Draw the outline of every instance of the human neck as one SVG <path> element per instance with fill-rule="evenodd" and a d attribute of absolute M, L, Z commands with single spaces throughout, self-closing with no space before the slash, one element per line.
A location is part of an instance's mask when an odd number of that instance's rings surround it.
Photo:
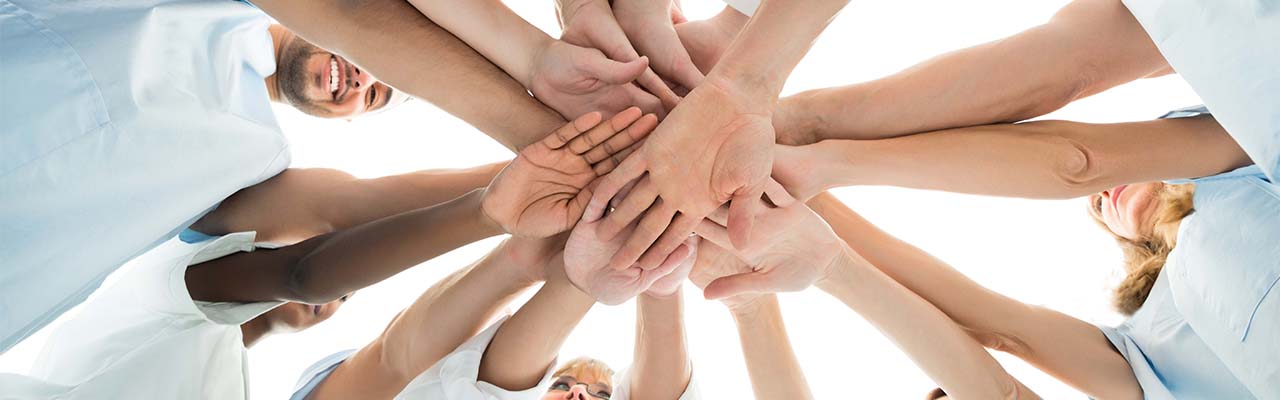
<path fill-rule="evenodd" d="M 282 25 L 274 24 L 268 27 L 268 30 L 272 40 L 273 54 L 276 66 L 276 71 L 279 72 L 282 60 L 282 53 L 285 41 L 291 39 L 293 34 L 286 29 Z M 272 102 L 282 102 L 279 89 L 278 82 L 276 78 L 278 74 L 274 73 L 264 79 L 268 92 L 269 97 Z"/>
<path fill-rule="evenodd" d="M 271 334 L 271 325 L 263 316 L 259 316 L 239 326 L 242 333 L 242 340 L 246 348 L 251 347 L 260 340 Z"/>

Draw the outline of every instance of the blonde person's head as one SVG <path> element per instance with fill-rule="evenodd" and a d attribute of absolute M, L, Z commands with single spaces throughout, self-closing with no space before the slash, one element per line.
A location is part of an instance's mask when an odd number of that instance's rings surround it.
<path fill-rule="evenodd" d="M 1177 229 L 1181 220 L 1194 211 L 1192 197 L 1195 189 L 1193 184 L 1172 185 L 1159 182 L 1122 186 L 1090 196 L 1090 214 L 1102 227 L 1110 232 L 1123 250 L 1125 277 L 1113 292 L 1113 306 L 1123 314 L 1130 315 L 1137 311 L 1145 301 L 1177 240 Z"/>
<path fill-rule="evenodd" d="M 578 357 L 562 364 L 554 373 L 551 387 L 543 397 L 544 400 L 559 399 L 608 399 L 613 394 L 613 379 L 614 371 L 602 361 L 586 357 Z"/>

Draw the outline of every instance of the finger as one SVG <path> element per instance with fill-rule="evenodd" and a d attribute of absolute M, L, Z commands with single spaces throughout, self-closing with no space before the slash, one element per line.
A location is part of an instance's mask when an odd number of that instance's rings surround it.
<path fill-rule="evenodd" d="M 641 257 L 638 262 L 642 269 L 649 269 L 657 267 L 668 255 L 683 243 L 688 240 L 694 229 L 702 219 L 693 217 L 686 214 L 678 213 L 673 221 L 656 241 Z"/>
<path fill-rule="evenodd" d="M 650 68 L 645 70 L 636 80 L 638 84 L 648 92 L 657 98 L 662 106 L 669 110 L 677 106 L 681 99 L 663 80 L 661 77 Z"/>
<path fill-rule="evenodd" d="M 686 244 L 682 244 L 667 257 L 663 261 L 658 267 L 645 271 L 646 280 L 651 279 L 648 283 L 651 285 L 654 282 L 673 273 L 685 264 L 688 259 L 694 255 L 694 248 Z"/>
<path fill-rule="evenodd" d="M 724 226 L 728 226 L 729 205 L 727 204 L 719 207 L 706 217 L 708 219 L 719 225 Z"/>
<path fill-rule="evenodd" d="M 604 240 L 611 240 L 632 223 L 653 205 L 657 202 L 659 193 L 657 186 L 653 181 L 646 176 L 640 180 L 621 202 L 601 223 L 596 233 Z"/>
<path fill-rule="evenodd" d="M 660 198 L 641 218 L 635 228 L 631 232 L 626 242 L 611 259 L 610 264 L 615 269 L 623 268 L 635 264 L 638 260 L 654 243 L 672 222 L 676 212 L 675 208 L 664 204 Z M 646 266 L 640 265 L 641 269 Z"/>
<path fill-rule="evenodd" d="M 597 176 L 606 176 L 624 161 L 629 158 L 632 153 L 639 148 L 640 144 L 638 143 L 619 152 L 596 164 L 593 168 Z"/>
<path fill-rule="evenodd" d="M 761 210 L 762 206 L 760 199 L 763 194 L 762 187 L 753 190 L 744 190 L 734 195 L 730 204 L 727 227 L 730 234 L 730 238 L 736 249 L 746 249 L 750 243 L 752 229 L 756 217 Z"/>
<path fill-rule="evenodd" d="M 622 62 L 611 60 L 602 53 L 593 52 L 593 56 L 581 65 L 582 72 L 602 82 L 616 85 L 627 84 L 640 78 L 648 69 L 649 58 L 645 57 L 640 57 L 627 62 Z"/>
<path fill-rule="evenodd" d="M 587 152 L 623 130 L 640 118 L 642 113 L 638 107 L 630 107 L 609 118 L 608 123 L 601 123 L 596 125 L 583 134 L 579 135 L 568 142 L 568 148 L 575 154 L 582 154 Z"/>
<path fill-rule="evenodd" d="M 699 236 L 709 241 L 719 247 L 725 249 L 731 249 L 732 246 L 727 229 L 717 223 L 704 219 L 695 227 L 694 232 Z"/>
<path fill-rule="evenodd" d="M 598 184 L 588 205 L 583 220 L 587 222 L 592 222 L 602 217 L 610 201 L 627 183 L 638 178 L 646 172 L 647 166 L 643 157 L 627 157 L 618 167 L 608 174 L 597 180 Z"/>
<path fill-rule="evenodd" d="M 613 198 L 610 203 L 610 207 L 614 207 L 615 208 L 623 203 L 622 202 L 630 193 L 639 182 L 640 181 L 633 181 L 626 186 L 620 191 L 618 195 Z"/>
<path fill-rule="evenodd" d="M 600 124 L 603 118 L 601 112 L 591 112 L 581 116 L 569 123 L 559 128 L 546 137 L 540 143 L 552 149 L 558 149 L 585 132 Z"/>
<path fill-rule="evenodd" d="M 768 178 L 765 184 L 765 194 L 773 205 L 780 207 L 787 207 L 795 203 L 798 200 L 793 196 L 778 182 L 772 178 Z"/>
<path fill-rule="evenodd" d="M 631 123 L 619 132 L 608 137 L 585 153 L 584 157 L 588 163 L 594 164 L 607 159 L 611 156 L 624 150 L 648 136 L 657 125 L 658 120 L 655 114 L 646 114 Z M 624 112 L 639 111 L 639 108 L 634 107 Z"/>
<path fill-rule="evenodd" d="M 762 293 L 773 292 L 771 279 L 766 273 L 756 272 L 749 272 L 740 274 L 721 277 L 710 282 L 704 289 L 704 296 L 708 299 L 720 299 L 746 293 Z"/>

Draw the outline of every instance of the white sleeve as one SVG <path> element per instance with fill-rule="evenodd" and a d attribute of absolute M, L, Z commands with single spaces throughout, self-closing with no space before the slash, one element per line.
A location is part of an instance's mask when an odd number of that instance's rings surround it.
<path fill-rule="evenodd" d="M 760 0 L 723 0 L 727 5 L 748 16 L 752 16 L 760 4 Z"/>
<path fill-rule="evenodd" d="M 501 325 L 506 321 L 504 317 L 460 346 L 410 382 L 395 399 L 415 400 L 536 400 L 544 395 L 554 373 L 555 361 L 550 364 L 537 385 L 517 392 L 504 389 L 478 379 L 478 372 L 484 353 Z"/>

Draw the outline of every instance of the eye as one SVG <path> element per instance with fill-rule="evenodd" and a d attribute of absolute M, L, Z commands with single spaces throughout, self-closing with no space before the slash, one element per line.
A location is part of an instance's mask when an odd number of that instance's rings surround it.
<path fill-rule="evenodd" d="M 598 391 L 592 396 L 605 400 L 609 400 L 611 397 L 610 393 L 605 391 Z"/>
<path fill-rule="evenodd" d="M 552 390 L 563 391 L 568 391 L 570 390 L 570 386 L 567 382 L 559 381 L 561 382 L 556 382 L 552 385 L 550 389 Z"/>
<path fill-rule="evenodd" d="M 1094 211 L 1100 214 L 1101 213 L 1102 205 L 1102 200 L 1103 200 L 1101 195 L 1094 195 L 1093 198 L 1093 202 L 1092 206 Z"/>
<path fill-rule="evenodd" d="M 342 302 L 346 302 L 349 299 L 350 295 L 345 295 L 338 299 Z"/>
<path fill-rule="evenodd" d="M 376 93 L 377 87 L 371 87 L 366 98 L 366 110 L 371 110 L 376 103 Z"/>

